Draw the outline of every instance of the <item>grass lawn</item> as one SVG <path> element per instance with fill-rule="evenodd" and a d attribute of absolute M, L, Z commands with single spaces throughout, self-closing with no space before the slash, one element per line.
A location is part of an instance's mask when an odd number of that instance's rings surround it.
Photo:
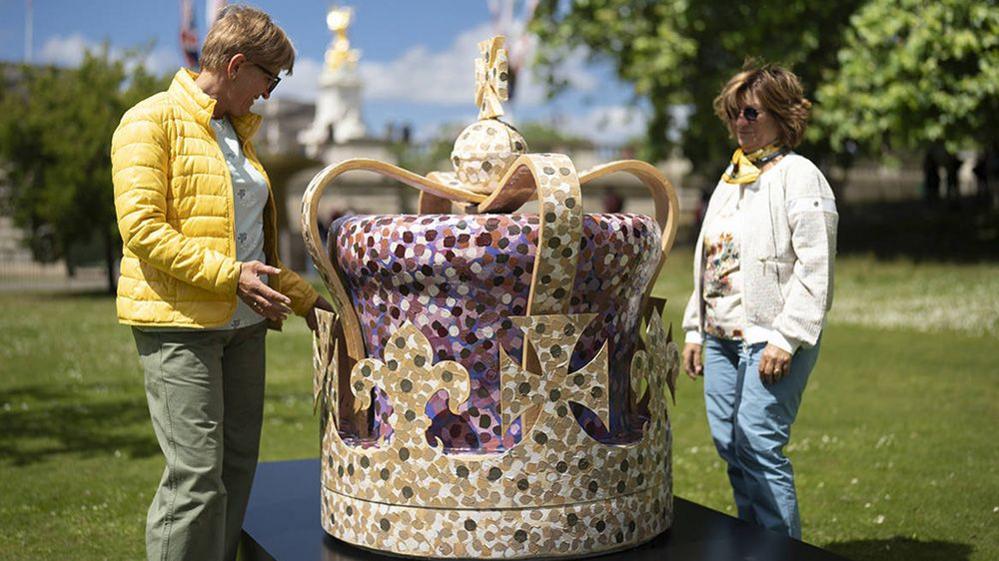
<path fill-rule="evenodd" d="M 789 448 L 796 469 L 806 541 L 858 560 L 904 559 L 989 560 L 999 558 L 999 449 L 994 431 L 999 427 L 999 266 L 924 264 L 841 257 L 837 269 L 837 301 Z M 0 559 L 142 559 L 144 516 L 163 465 L 148 419 L 142 377 L 129 329 L 115 324 L 113 299 L 102 296 L 5 295 L 0 301 Z M 311 413 L 310 336 L 302 321 L 295 321 L 282 333 L 269 336 L 267 393 L 262 461 L 318 457 L 318 423 Z M 676 494 L 732 514 L 728 483 L 708 435 L 699 383 L 682 377 L 673 414 Z M 679 317 L 690 286 L 690 253 L 678 250 L 664 271 L 658 291 L 669 298 L 668 315 L 679 335 Z"/>

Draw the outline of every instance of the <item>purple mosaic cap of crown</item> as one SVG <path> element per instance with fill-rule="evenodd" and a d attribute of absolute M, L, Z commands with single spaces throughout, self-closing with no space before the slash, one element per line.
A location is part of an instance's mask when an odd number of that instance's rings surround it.
<path fill-rule="evenodd" d="M 493 215 L 410 215 L 350 216 L 336 221 L 330 229 L 329 252 L 338 262 L 353 303 L 369 353 L 380 357 L 391 333 L 408 321 L 417 326 L 433 346 L 436 360 L 455 360 L 467 368 L 471 381 L 471 398 L 459 406 L 460 416 L 449 413 L 445 394 L 438 394 L 426 408 L 433 422 L 427 437 L 440 439 L 447 450 L 501 451 L 520 441 L 520 424 L 503 429 L 500 422 L 500 380 L 497 345 L 502 345 L 510 357 L 522 356 L 522 334 L 508 319 L 525 314 L 536 254 L 538 218 L 535 214 Z M 628 409 L 628 372 L 637 343 L 643 288 L 652 280 L 658 261 L 660 232 L 653 218 L 634 214 L 589 214 L 584 217 L 579 257 L 569 313 L 597 312 L 597 317 L 585 330 L 571 358 L 570 371 L 591 361 L 606 341 L 610 351 L 610 426 L 605 426 L 588 410 L 577 408 L 573 411 L 590 434 L 601 441 L 628 441 L 640 437 L 642 414 Z M 393 432 L 387 421 L 392 411 L 384 393 L 375 398 L 372 437 L 389 437 Z"/>

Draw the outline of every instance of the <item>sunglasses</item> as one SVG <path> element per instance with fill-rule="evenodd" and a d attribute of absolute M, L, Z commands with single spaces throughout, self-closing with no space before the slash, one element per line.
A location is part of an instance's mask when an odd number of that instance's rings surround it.
<path fill-rule="evenodd" d="M 740 111 L 730 116 L 732 121 L 736 121 L 739 116 L 743 116 L 748 122 L 755 122 L 763 111 L 759 110 L 754 107 L 750 106 L 746 106 Z"/>
<path fill-rule="evenodd" d="M 281 77 L 271 73 L 271 72 L 262 66 L 258 64 L 251 61 L 246 61 L 250 64 L 254 66 L 260 70 L 269 80 L 267 91 L 269 96 L 281 81 Z"/>

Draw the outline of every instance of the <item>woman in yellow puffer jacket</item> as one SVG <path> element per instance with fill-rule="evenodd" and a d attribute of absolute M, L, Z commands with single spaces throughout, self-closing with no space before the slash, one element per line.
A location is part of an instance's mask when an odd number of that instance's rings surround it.
<path fill-rule="evenodd" d="M 117 303 L 119 321 L 131 325 L 145 375 L 145 384 L 154 430 L 166 460 L 166 468 L 148 514 L 146 540 L 148 559 L 234 559 L 257 457 L 262 422 L 266 327 L 278 329 L 290 311 L 303 316 L 315 330 L 315 309 L 332 307 L 295 273 L 282 267 L 277 254 L 276 207 L 266 175 L 250 143 L 261 119 L 249 110 L 258 97 L 266 99 L 280 80 L 278 72 L 292 70 L 295 52 L 284 32 L 262 11 L 234 4 L 223 11 L 207 35 L 202 54 L 200 75 L 181 69 L 167 90 L 139 103 L 124 115 L 111 143 L 117 220 L 124 244 Z"/>

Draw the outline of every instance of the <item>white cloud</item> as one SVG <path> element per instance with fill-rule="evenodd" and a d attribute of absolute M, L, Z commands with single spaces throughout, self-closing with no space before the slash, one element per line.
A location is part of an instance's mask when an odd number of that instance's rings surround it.
<path fill-rule="evenodd" d="M 647 117 L 644 112 L 637 107 L 628 105 L 613 105 L 596 107 L 578 116 L 568 120 L 565 125 L 566 132 L 587 138 L 599 144 L 621 144 L 637 136 L 643 135 L 646 131 Z"/>
<path fill-rule="evenodd" d="M 53 36 L 46 40 L 38 54 L 38 58 L 40 62 L 66 67 L 76 67 L 82 62 L 85 51 L 96 52 L 102 48 L 102 44 L 86 38 L 79 32 L 68 36 Z M 142 61 L 149 72 L 158 75 L 175 72 L 180 67 L 180 57 L 176 52 L 162 48 L 157 48 L 148 52 L 142 57 Z M 126 54 L 126 50 L 116 47 L 110 47 L 109 52 L 111 59 L 116 60 L 124 58 Z"/>
<path fill-rule="evenodd" d="M 55 36 L 47 39 L 38 54 L 38 59 L 43 62 L 59 66 L 76 67 L 82 62 L 84 53 L 88 48 L 92 50 L 100 47 L 98 44 L 91 42 L 78 33 L 67 36 Z"/>
<path fill-rule="evenodd" d="M 386 62 L 366 61 L 362 58 L 360 62 L 360 70 L 364 83 L 364 95 L 366 99 L 384 101 L 403 101 L 447 105 L 474 105 L 474 59 L 479 57 L 478 43 L 494 34 L 489 24 L 482 24 L 460 33 L 446 50 L 431 53 L 424 45 L 416 45 L 394 60 Z M 598 80 L 587 68 L 585 49 L 572 52 L 557 73 L 568 78 L 571 88 L 584 92 L 593 91 L 599 85 Z M 546 101 L 544 86 L 528 68 L 520 74 L 515 99 L 518 106 L 525 107 L 541 105 Z M 531 37 L 527 42 L 529 50 L 534 48 L 535 39 Z"/>
<path fill-rule="evenodd" d="M 147 70 L 156 75 L 161 75 L 169 73 L 175 73 L 182 65 L 181 57 L 175 50 L 162 48 L 156 48 L 145 56 L 143 61 Z"/>
<path fill-rule="evenodd" d="M 461 33 L 446 51 L 430 52 L 424 45 L 417 45 L 407 50 L 397 59 L 386 62 L 366 61 L 362 58 L 359 66 L 364 82 L 364 94 L 366 99 L 383 101 L 402 100 L 410 102 L 453 105 L 458 104 L 474 105 L 474 60 L 479 54 L 477 44 L 483 37 L 489 36 L 489 26 L 481 25 Z"/>

